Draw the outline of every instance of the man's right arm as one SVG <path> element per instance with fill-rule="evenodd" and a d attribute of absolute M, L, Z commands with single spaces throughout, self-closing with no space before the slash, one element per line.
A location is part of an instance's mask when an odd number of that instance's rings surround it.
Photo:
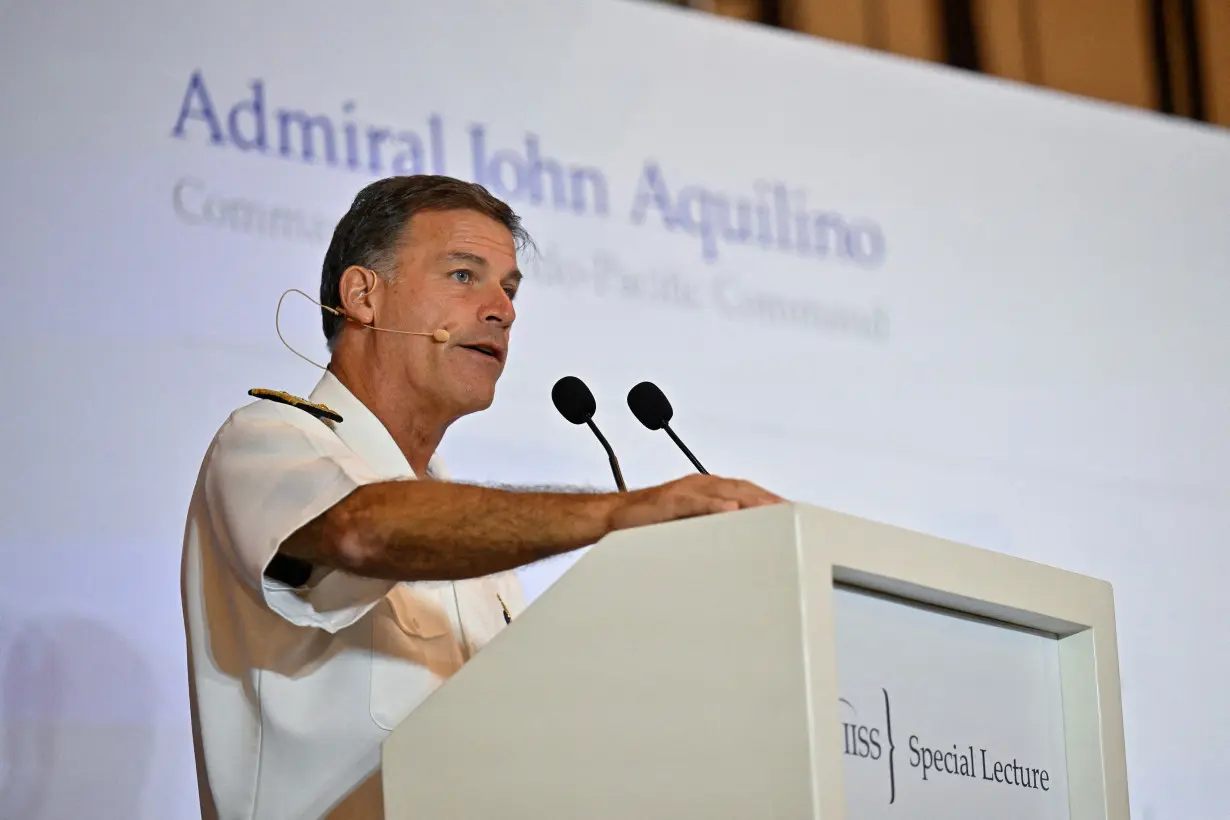
<path fill-rule="evenodd" d="M 504 571 L 593 544 L 614 530 L 782 502 L 780 498 L 746 482 L 696 474 L 667 484 L 627 493 L 611 494 L 523 492 L 433 481 L 389 481 L 363 485 L 294 532 L 280 545 L 280 553 L 314 564 L 337 568 L 359 576 L 402 581 L 460 580 Z"/>

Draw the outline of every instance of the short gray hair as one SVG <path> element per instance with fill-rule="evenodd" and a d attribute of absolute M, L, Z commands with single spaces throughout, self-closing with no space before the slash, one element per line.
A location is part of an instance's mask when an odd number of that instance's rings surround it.
<path fill-rule="evenodd" d="M 320 303 L 327 307 L 337 308 L 341 306 L 340 283 L 343 272 L 353 264 L 369 268 L 389 282 L 394 277 L 397 252 L 411 218 L 417 213 L 428 211 L 469 210 L 490 217 L 509 230 L 519 251 L 533 242 L 522 225 L 520 217 L 505 203 L 488 192 L 484 186 L 450 177 L 434 175 L 411 175 L 385 178 L 369 184 L 360 191 L 336 227 L 322 265 Z M 330 352 L 335 346 L 345 319 L 331 311 L 322 309 L 323 330 Z"/>

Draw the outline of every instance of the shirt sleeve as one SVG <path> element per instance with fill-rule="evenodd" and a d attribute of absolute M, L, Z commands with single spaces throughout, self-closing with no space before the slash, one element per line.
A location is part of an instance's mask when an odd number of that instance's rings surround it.
<path fill-rule="evenodd" d="M 396 585 L 396 581 L 362 578 L 337 569 L 314 574 L 308 589 L 296 589 L 265 576 L 265 571 L 285 539 L 364 484 L 385 480 L 351 450 L 326 425 L 302 411 L 270 402 L 236 412 L 219 431 L 205 466 L 204 489 L 216 549 L 246 584 L 260 593 L 267 607 L 292 623 L 335 632 L 357 622 Z"/>

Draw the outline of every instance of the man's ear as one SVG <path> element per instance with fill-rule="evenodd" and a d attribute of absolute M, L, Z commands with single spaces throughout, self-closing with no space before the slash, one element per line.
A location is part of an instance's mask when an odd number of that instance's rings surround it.
<path fill-rule="evenodd" d="M 379 298 L 375 294 L 378 277 L 374 271 L 361 266 L 354 265 L 347 268 L 342 274 L 339 285 L 339 294 L 342 310 L 347 317 L 361 324 L 370 325 L 374 323 Z"/>

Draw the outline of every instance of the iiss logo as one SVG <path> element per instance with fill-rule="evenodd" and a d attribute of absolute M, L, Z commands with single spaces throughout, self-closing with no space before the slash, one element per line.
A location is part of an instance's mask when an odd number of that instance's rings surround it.
<path fill-rule="evenodd" d="M 924 741 L 918 734 L 909 734 L 906 744 L 908 751 L 904 761 L 922 783 L 931 784 L 947 777 L 968 781 L 971 787 L 995 786 L 1049 792 L 1052 778 L 1046 768 L 1022 765 L 1015 756 L 999 755 L 981 745 L 953 742 L 949 737 L 938 743 Z M 886 777 L 888 804 L 896 803 L 898 796 L 898 751 L 895 739 L 892 700 L 886 688 L 880 688 L 880 698 L 867 698 L 861 710 L 849 698 L 839 698 L 842 710 L 843 750 L 849 765 L 875 765 L 883 767 Z"/>
<path fill-rule="evenodd" d="M 870 713 L 860 716 L 858 709 L 846 698 L 838 698 L 843 707 L 843 754 L 858 759 L 873 761 L 883 761 L 887 769 L 890 805 L 896 802 L 895 744 L 893 740 L 891 705 L 890 697 L 886 689 L 880 689 L 883 697 L 882 710 L 883 718 L 881 724 L 878 714 Z"/>

